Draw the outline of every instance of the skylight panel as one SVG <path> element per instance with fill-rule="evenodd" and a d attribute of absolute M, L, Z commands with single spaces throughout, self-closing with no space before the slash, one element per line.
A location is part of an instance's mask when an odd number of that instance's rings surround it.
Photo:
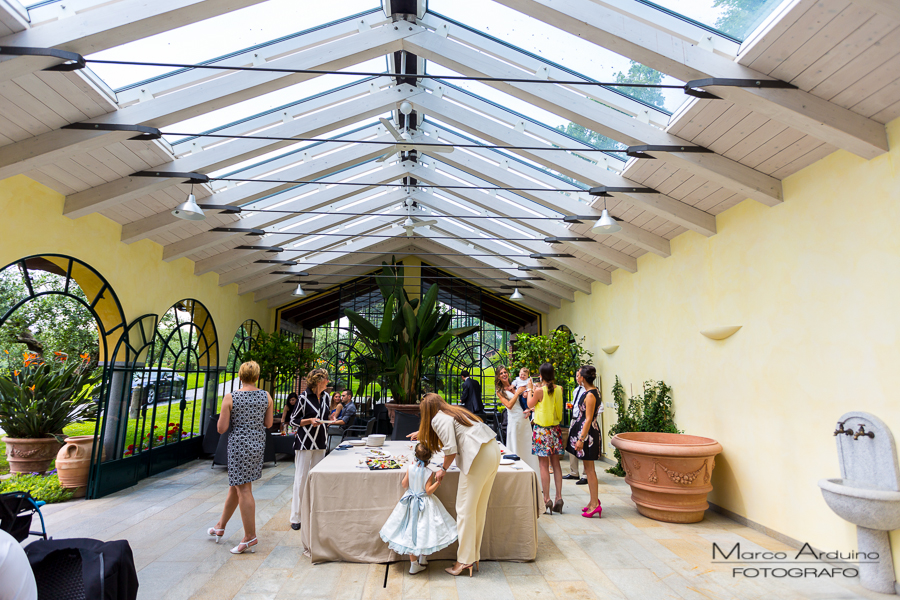
<path fill-rule="evenodd" d="M 177 133 L 211 133 L 248 117 L 276 109 L 297 101 L 298 98 L 304 98 L 330 91 L 340 86 L 366 79 L 362 77 L 339 75 L 324 75 L 265 94 L 167 126 L 162 130 Z M 344 70 L 373 71 L 381 63 L 377 60 L 371 60 L 349 67 Z M 185 137 L 167 135 L 164 139 L 176 145 Z"/>
<path fill-rule="evenodd" d="M 598 81 L 628 83 L 655 83 L 680 85 L 684 83 L 667 75 L 660 73 L 595 44 L 500 4 L 478 0 L 428 0 L 428 11 L 444 16 L 571 71 Z M 668 113 L 674 113 L 687 98 L 680 90 L 645 88 L 610 88 Z M 711 5 L 716 0 L 667 0 L 679 5 L 683 2 L 704 2 Z"/>
<path fill-rule="evenodd" d="M 357 18 L 362 13 L 380 10 L 380 3 L 373 0 L 343 0 L 339 2 L 299 2 L 295 0 L 269 0 L 263 3 L 228 13 L 99 52 L 87 57 L 95 59 L 194 64 L 205 62 L 242 50 L 338 21 Z M 164 67 L 150 67 L 94 64 L 90 67 L 111 87 L 117 91 L 137 82 L 161 76 L 175 70 Z"/>
<path fill-rule="evenodd" d="M 646 0 L 636 0 L 639 2 L 667 12 L 683 19 L 697 23 L 739 41 L 745 40 L 784 0 L 657 0 L 653 2 Z"/>

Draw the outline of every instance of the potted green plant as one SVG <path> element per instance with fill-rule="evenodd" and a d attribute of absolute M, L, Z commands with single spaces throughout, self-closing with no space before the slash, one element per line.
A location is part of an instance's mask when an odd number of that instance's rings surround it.
<path fill-rule="evenodd" d="M 642 395 L 633 397 L 626 403 L 624 388 L 617 377 L 613 392 L 618 419 L 609 432 L 613 437 L 610 443 L 616 448 L 614 455 L 618 460 L 617 465 L 606 471 L 624 477 L 632 490 L 632 498 L 641 514 L 652 519 L 675 523 L 691 523 L 701 521 L 708 506 L 706 496 L 712 490 L 711 477 L 715 462 L 715 456 L 722 451 L 721 445 L 713 439 L 683 434 L 675 426 L 670 387 L 662 381 L 646 381 Z"/>
<path fill-rule="evenodd" d="M 367 385 L 381 377 L 386 378 L 394 401 L 393 405 L 388 405 L 389 409 L 418 404 L 423 362 L 442 353 L 454 338 L 467 336 L 479 330 L 478 326 L 449 329 L 452 317 L 450 311 L 442 311 L 438 305 L 438 284 L 433 284 L 425 294 L 420 304 L 418 299 L 410 299 L 404 286 L 403 267 L 392 258 L 392 264 L 383 263 L 382 274 L 375 278 L 384 300 L 382 321 L 374 324 L 351 309 L 343 311 L 369 353 L 359 358 L 364 375 L 360 379 L 360 391 Z"/>
<path fill-rule="evenodd" d="M 283 332 L 266 333 L 261 331 L 258 338 L 240 358 L 241 362 L 254 361 L 260 365 L 260 378 L 273 394 L 277 386 L 284 383 L 299 372 L 303 377 L 318 357 L 317 353 L 310 349 L 300 348 L 295 340 Z"/>
<path fill-rule="evenodd" d="M 10 471 L 15 473 L 46 472 L 64 441 L 63 430 L 68 425 L 92 419 L 96 414 L 96 406 L 91 397 L 94 386 L 100 381 L 101 373 L 91 367 L 89 354 L 82 354 L 80 361 L 70 360 L 66 354 L 57 351 L 49 361 L 35 353 L 25 354 L 22 369 L 14 369 L 10 364 L 6 371 L 0 374 L 0 427 L 7 435 L 2 439 L 6 445 Z"/>

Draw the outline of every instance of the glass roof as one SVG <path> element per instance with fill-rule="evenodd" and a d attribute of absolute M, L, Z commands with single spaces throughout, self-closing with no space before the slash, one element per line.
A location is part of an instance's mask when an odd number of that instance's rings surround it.
<path fill-rule="evenodd" d="M 653 70 L 572 34 L 502 5 L 482 0 L 429 0 L 427 9 L 437 15 L 448 18 L 508 45 L 513 46 L 581 76 L 598 81 L 629 83 L 654 83 L 684 85 L 681 81 Z M 608 88 L 631 97 L 669 114 L 674 112 L 689 98 L 680 90 L 644 88 L 640 89 Z"/>
<path fill-rule="evenodd" d="M 306 81 L 265 94 L 213 111 L 205 113 L 163 128 L 163 130 L 180 133 L 211 133 L 217 130 L 264 113 L 286 108 L 317 95 L 329 92 L 366 79 L 367 77 L 331 74 L 315 77 Z M 383 72 L 383 65 L 381 59 L 374 59 L 342 69 L 346 71 Z M 178 136 L 165 136 L 170 143 L 177 144 L 191 139 Z"/>
<path fill-rule="evenodd" d="M 653 2 L 646 0 L 636 0 L 642 3 L 662 10 L 685 20 L 694 22 L 739 41 L 744 41 L 784 0 L 657 0 Z"/>
<path fill-rule="evenodd" d="M 268 0 L 268 1 L 119 46 L 86 57 L 96 59 L 196 64 L 226 57 L 238 49 L 242 52 L 259 45 L 267 45 L 333 22 L 357 18 L 359 13 L 376 12 L 383 18 L 378 0 L 342 0 L 338 2 L 298 2 L 294 0 Z M 168 68 L 115 65 L 92 64 L 91 69 L 116 91 L 120 91 L 138 83 L 174 71 Z"/>

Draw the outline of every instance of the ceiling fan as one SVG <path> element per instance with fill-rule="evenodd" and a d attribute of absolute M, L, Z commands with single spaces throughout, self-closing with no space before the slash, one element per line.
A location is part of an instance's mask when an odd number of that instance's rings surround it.
<path fill-rule="evenodd" d="M 378 119 L 384 127 L 388 130 L 398 143 L 388 147 L 388 152 L 378 158 L 376 162 L 383 162 L 387 160 L 395 154 L 415 150 L 420 152 L 429 151 L 441 153 L 448 153 L 454 150 L 453 146 L 445 145 L 424 145 L 413 143 L 413 137 L 409 132 L 408 127 L 405 126 L 402 132 L 398 131 L 391 122 L 382 117 Z M 400 112 L 408 116 L 412 111 L 412 106 L 409 102 L 405 101 L 400 105 Z"/>
<path fill-rule="evenodd" d="M 406 237 L 412 237 L 415 232 L 415 228 L 420 227 L 427 227 L 438 224 L 436 220 L 420 221 L 413 221 L 412 214 L 413 210 L 419 208 L 418 204 L 413 200 L 408 198 L 403 202 L 407 210 L 407 217 L 402 225 L 406 232 Z"/>

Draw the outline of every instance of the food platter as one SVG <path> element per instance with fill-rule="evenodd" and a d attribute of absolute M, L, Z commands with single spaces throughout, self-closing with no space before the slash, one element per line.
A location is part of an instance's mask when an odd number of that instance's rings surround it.
<path fill-rule="evenodd" d="M 366 458 L 366 466 L 371 470 L 385 470 L 400 469 L 401 465 L 395 460 L 391 458 Z"/>

